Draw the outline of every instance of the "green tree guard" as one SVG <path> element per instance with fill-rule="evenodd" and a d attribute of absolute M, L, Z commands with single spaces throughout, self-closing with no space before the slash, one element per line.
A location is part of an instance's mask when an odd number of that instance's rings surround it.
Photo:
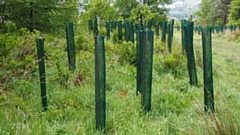
<path fill-rule="evenodd" d="M 118 21 L 118 40 L 121 41 L 122 41 L 122 21 Z"/>
<path fill-rule="evenodd" d="M 111 31 L 114 29 L 116 29 L 116 23 L 117 22 L 113 21 L 111 23 Z"/>
<path fill-rule="evenodd" d="M 144 26 L 140 24 L 139 26 L 139 30 L 138 28 L 139 32 L 140 30 L 144 31 L 145 29 L 145 27 Z"/>
<path fill-rule="evenodd" d="M 213 26 L 211 26 L 212 30 L 213 35 L 215 32 L 215 27 Z"/>
<path fill-rule="evenodd" d="M 110 27 L 109 25 L 110 28 L 111 33 L 112 32 L 114 28 L 114 22 L 112 21 L 110 22 L 109 23 Z"/>
<path fill-rule="evenodd" d="M 127 21 L 126 26 L 126 32 L 125 30 L 126 34 L 126 41 L 131 41 L 130 37 L 131 33 L 131 29 L 130 26 L 131 28 L 130 23 L 131 22 Z"/>
<path fill-rule="evenodd" d="M 180 31 L 180 26 L 178 26 L 176 27 L 177 31 Z"/>
<path fill-rule="evenodd" d="M 109 41 L 110 37 L 110 31 L 111 33 L 110 28 L 110 22 L 106 22 L 107 35 L 107 38 Z"/>
<path fill-rule="evenodd" d="M 162 22 L 162 38 L 161 39 L 163 43 L 166 43 L 166 33 L 167 27 L 167 23 L 164 19 Z"/>
<path fill-rule="evenodd" d="M 114 21 L 113 22 L 113 29 L 116 29 L 117 27 L 116 23 L 118 22 Z"/>
<path fill-rule="evenodd" d="M 134 43 L 134 27 L 133 22 L 129 22 L 129 38 L 132 43 Z"/>
<path fill-rule="evenodd" d="M 137 79 L 135 80 L 137 80 L 136 84 L 137 82 L 136 89 L 137 87 L 136 91 L 136 95 L 138 95 L 138 92 L 142 93 L 142 85 L 141 81 L 142 77 L 142 59 L 143 43 L 143 30 L 138 30 L 137 33 L 137 44 L 136 42 L 137 50 Z"/>
<path fill-rule="evenodd" d="M 94 20 L 94 24 L 93 28 L 94 34 L 96 37 L 98 34 L 98 21 L 96 17 Z"/>
<path fill-rule="evenodd" d="M 186 48 L 186 39 L 184 26 L 186 22 L 186 20 L 181 20 L 181 32 L 182 46 L 182 54 L 185 54 Z"/>
<path fill-rule="evenodd" d="M 197 32 L 199 36 L 201 33 L 201 28 L 202 30 L 201 26 L 198 26 L 198 32 Z"/>
<path fill-rule="evenodd" d="M 174 28 L 174 24 L 175 20 L 173 18 L 171 21 L 171 37 L 172 35 L 171 41 L 173 38 Z M 172 44 L 172 41 L 171 42 Z"/>
<path fill-rule="evenodd" d="M 124 22 L 125 32 L 125 40 L 128 41 L 129 41 L 129 22 L 127 20 Z"/>
<path fill-rule="evenodd" d="M 221 27 L 221 31 L 223 34 L 224 30 L 224 25 L 222 23 Z"/>
<path fill-rule="evenodd" d="M 155 26 L 156 37 L 157 36 L 159 36 L 159 25 L 158 21 L 156 21 Z"/>
<path fill-rule="evenodd" d="M 202 35 L 202 43 L 203 53 L 203 57 L 204 81 L 204 106 L 205 112 L 212 111 L 214 111 L 214 98 L 213 81 L 212 63 L 212 39 L 211 35 L 212 29 L 210 28 L 203 28 Z"/>
<path fill-rule="evenodd" d="M 171 31 L 172 27 L 171 29 L 172 25 L 169 23 L 167 28 L 168 42 L 168 50 L 171 54 L 172 50 L 172 34 L 171 36 L 172 33 L 172 29 Z"/>
<path fill-rule="evenodd" d="M 46 79 L 45 68 L 44 61 L 45 57 L 44 52 L 44 42 L 45 38 L 36 38 L 37 50 L 39 65 L 39 70 L 40 82 L 41 92 L 41 96 L 43 108 L 44 111 L 47 111 L 48 108 L 47 103 L 46 86 Z"/>
<path fill-rule="evenodd" d="M 142 85 L 142 104 L 144 111 L 145 112 L 149 112 L 151 109 L 151 100 L 152 82 L 152 74 L 153 56 L 153 48 L 154 36 L 154 32 L 149 30 L 143 32 L 143 46 L 142 52 L 143 52 L 141 57 L 142 57 L 142 71 L 141 77 L 142 77 L 141 81 Z"/>
<path fill-rule="evenodd" d="M 73 23 L 71 22 L 66 22 L 66 29 L 67 45 L 68 57 L 69 65 L 69 69 L 74 72 L 76 68 L 76 63 L 75 65 L 76 61 L 75 51 L 74 38 Z"/>
<path fill-rule="evenodd" d="M 95 36 L 95 104 L 96 122 L 96 129 L 99 130 L 105 130 L 106 122 L 106 74 L 105 55 L 105 51 L 104 40 L 104 36 Z"/>
<path fill-rule="evenodd" d="M 89 20 L 88 21 L 88 26 L 89 34 L 93 29 L 93 20 L 91 19 Z"/>
<path fill-rule="evenodd" d="M 233 25 L 233 30 L 236 31 L 237 27 L 237 25 Z"/>
<path fill-rule="evenodd" d="M 220 26 L 221 25 L 216 26 L 216 33 L 219 34 L 219 30 Z"/>
<path fill-rule="evenodd" d="M 230 25 L 230 30 L 232 33 L 233 29 L 233 25 Z"/>
<path fill-rule="evenodd" d="M 148 20 L 147 26 L 148 30 L 151 30 L 152 28 L 152 20 Z"/>
<path fill-rule="evenodd" d="M 186 26 L 184 26 L 185 31 L 184 29 L 186 40 L 186 44 L 187 60 L 188 67 L 190 82 L 190 84 L 194 86 L 198 86 L 198 83 L 196 70 L 195 59 L 193 45 L 193 27 L 194 23 L 188 21 Z"/>

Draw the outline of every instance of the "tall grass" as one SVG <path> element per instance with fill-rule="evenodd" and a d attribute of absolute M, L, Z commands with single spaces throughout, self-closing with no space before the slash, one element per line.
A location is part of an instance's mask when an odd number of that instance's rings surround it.
<path fill-rule="evenodd" d="M 232 46 L 237 47 L 236 45 L 229 45 L 230 48 L 226 48 L 226 40 L 221 42 L 213 43 L 213 59 L 214 79 L 215 101 L 216 111 L 213 113 L 204 113 L 203 108 L 203 79 L 201 64 L 201 46 L 200 37 L 196 36 L 196 40 L 195 51 L 197 51 L 197 69 L 200 87 L 190 87 L 187 71 L 186 56 L 181 54 L 180 33 L 175 31 L 173 46 L 173 54 L 167 53 L 165 45 L 161 43 L 159 38 L 155 36 L 155 43 L 153 77 L 152 100 L 152 111 L 146 116 L 142 112 L 140 97 L 135 95 L 136 85 L 136 67 L 132 62 L 135 58 L 130 53 L 135 51 L 135 45 L 130 43 L 115 44 L 111 41 L 106 41 L 106 51 L 107 91 L 106 95 L 107 101 L 107 125 L 106 130 L 107 134 L 135 134 L 139 135 L 154 134 L 178 134 L 201 135 L 211 134 L 218 135 L 230 135 L 239 134 L 239 119 L 238 115 L 240 106 L 239 97 L 240 83 L 239 85 L 240 74 L 239 57 L 232 57 L 222 54 L 229 53 L 235 53 L 239 48 L 231 49 Z M 15 76 L 9 76 L 9 80 L 5 86 L 0 89 L 0 135 L 12 134 L 17 135 L 41 135 L 46 134 L 53 135 L 63 134 L 75 135 L 83 134 L 96 135 L 104 133 L 95 130 L 94 67 L 94 45 L 90 38 L 91 35 L 86 35 L 79 37 L 79 43 L 86 42 L 83 46 L 79 46 L 77 53 L 77 69 L 75 73 L 68 72 L 67 57 L 65 50 L 66 42 L 64 38 L 56 37 L 49 35 L 45 35 L 47 39 L 45 45 L 47 58 L 46 61 L 47 93 L 49 102 L 49 110 L 46 112 L 42 112 L 37 63 L 31 65 L 35 69 L 27 74 L 31 77 L 27 77 L 22 71 Z M 23 51 L 18 47 L 15 52 L 9 53 L 9 59 L 19 51 Z M 35 56 L 29 53 L 26 57 L 35 62 Z M 6 70 L 0 74 L 4 75 L 8 72 L 13 73 L 13 70 Z M 25 45 L 34 46 L 35 42 L 33 41 Z M 60 83 L 67 78 L 66 83 Z M 17 62 L 24 62 L 24 60 L 16 61 Z M 56 62 L 59 66 L 59 70 L 56 64 Z"/>

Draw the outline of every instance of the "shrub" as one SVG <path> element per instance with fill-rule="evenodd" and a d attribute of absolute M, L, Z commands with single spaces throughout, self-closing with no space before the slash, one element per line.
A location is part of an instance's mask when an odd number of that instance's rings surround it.
<path fill-rule="evenodd" d="M 93 46 L 94 45 L 88 44 L 92 42 L 90 40 L 94 41 L 93 40 L 93 38 L 91 37 L 87 37 L 83 34 L 79 34 L 79 37 L 78 35 L 76 39 L 75 46 L 76 50 L 81 50 L 88 51 L 93 50 Z"/>
<path fill-rule="evenodd" d="M 114 43 L 118 42 L 118 31 L 115 29 L 114 29 L 111 34 L 112 34 L 111 37 L 111 38 Z"/>
<path fill-rule="evenodd" d="M 171 54 L 164 53 L 163 56 L 163 58 L 158 56 L 156 61 L 160 61 L 154 64 L 154 66 L 157 72 L 161 74 L 162 73 L 170 73 L 174 75 L 176 77 L 181 76 L 185 71 L 187 66 L 186 62 L 186 58 L 185 55 L 182 55 L 181 49 L 177 47 L 175 47 L 175 48 Z"/>
<path fill-rule="evenodd" d="M 3 25 L 0 25 L 0 32 L 3 33 L 12 33 L 17 31 L 17 27 L 15 23 L 11 22 L 6 22 L 8 23 L 4 23 Z"/>
<path fill-rule="evenodd" d="M 119 55 L 119 57 L 118 61 L 120 64 L 124 64 L 128 63 L 128 64 L 136 66 L 137 57 L 136 46 L 135 47 L 134 43 L 130 42 L 125 42 L 125 41 L 121 44 L 119 44 L 119 48 L 120 49 L 116 50 Z"/>
<path fill-rule="evenodd" d="M 98 30 L 98 34 L 99 36 L 103 36 L 107 35 L 107 31 L 106 28 L 102 28 Z"/>

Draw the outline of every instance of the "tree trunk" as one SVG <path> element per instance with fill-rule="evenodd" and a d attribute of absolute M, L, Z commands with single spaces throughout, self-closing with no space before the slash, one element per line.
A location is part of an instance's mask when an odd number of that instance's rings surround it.
<path fill-rule="evenodd" d="M 30 23 L 29 21 L 29 26 L 30 32 L 33 32 L 33 11 L 32 6 L 33 8 L 33 2 L 30 2 L 30 15 L 29 19 Z"/>

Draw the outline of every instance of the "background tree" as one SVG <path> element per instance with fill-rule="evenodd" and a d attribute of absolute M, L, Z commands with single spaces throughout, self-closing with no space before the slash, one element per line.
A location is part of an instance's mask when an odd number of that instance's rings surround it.
<path fill-rule="evenodd" d="M 57 31 L 57 30 L 63 28 L 64 30 L 65 21 L 72 21 L 76 20 L 78 13 L 78 5 L 77 0 L 64 0 L 66 1 L 60 0 L 13 0 L 1 0 L 0 3 L 0 9 L 1 25 L 2 25 L 7 22 L 11 22 L 16 24 L 17 28 L 21 28 L 36 29 L 44 32 L 48 32 Z"/>
<path fill-rule="evenodd" d="M 116 0 L 116 3 L 115 1 L 114 6 L 118 12 L 123 18 L 127 18 L 130 17 L 131 13 L 133 9 L 137 8 L 137 7 L 139 4 L 140 3 L 135 0 Z"/>
<path fill-rule="evenodd" d="M 127 19 L 132 21 L 135 22 L 139 21 L 139 18 L 141 14 L 143 18 L 143 20 L 153 19 L 161 21 L 161 20 L 166 19 L 166 15 L 168 11 L 168 9 L 164 8 L 160 8 L 159 5 L 170 4 L 171 4 L 172 0 L 161 0 L 163 1 L 156 0 L 152 0 L 147 2 L 140 2 L 136 0 L 84 0 L 80 2 L 80 4 L 84 10 L 85 11 L 81 13 L 81 17 L 80 22 L 81 26 L 86 26 L 87 22 L 87 20 L 92 19 L 96 17 L 100 19 L 99 20 L 101 24 L 105 24 L 104 22 L 108 21 L 117 20 Z"/>
<path fill-rule="evenodd" d="M 231 3 L 230 7 L 230 11 L 229 18 L 228 19 L 230 24 L 233 24 L 240 25 L 240 0 L 233 0 Z"/>
<path fill-rule="evenodd" d="M 112 1 L 106 0 L 87 0 L 80 2 L 80 4 L 84 10 L 81 14 L 80 17 L 79 22 L 78 22 L 83 29 L 88 27 L 87 26 L 88 20 L 91 19 L 97 18 L 101 25 L 100 26 L 106 25 L 105 24 L 105 22 L 110 21 L 117 20 L 118 16 L 118 14 L 116 10 L 113 6 L 111 2 Z"/>
<path fill-rule="evenodd" d="M 131 16 L 131 19 L 136 18 L 136 22 L 138 20 L 141 15 L 143 19 L 143 20 L 147 20 L 151 19 L 155 21 L 160 21 L 164 19 L 166 19 L 166 15 L 169 10 L 167 8 L 159 7 L 159 5 L 171 4 L 172 2 L 172 0 L 160 0 L 162 1 L 156 0 L 137 0 L 139 1 L 133 0 L 116 0 L 116 2 L 114 5 L 122 14 L 124 18 L 127 18 Z"/>
<path fill-rule="evenodd" d="M 202 0 L 201 6 L 200 6 L 199 10 L 195 12 L 195 14 L 197 18 L 196 22 L 198 23 L 202 23 L 204 21 L 208 24 L 213 25 L 221 23 L 222 24 L 227 24 L 227 19 L 229 12 L 229 5 L 231 2 L 231 0 Z"/>

